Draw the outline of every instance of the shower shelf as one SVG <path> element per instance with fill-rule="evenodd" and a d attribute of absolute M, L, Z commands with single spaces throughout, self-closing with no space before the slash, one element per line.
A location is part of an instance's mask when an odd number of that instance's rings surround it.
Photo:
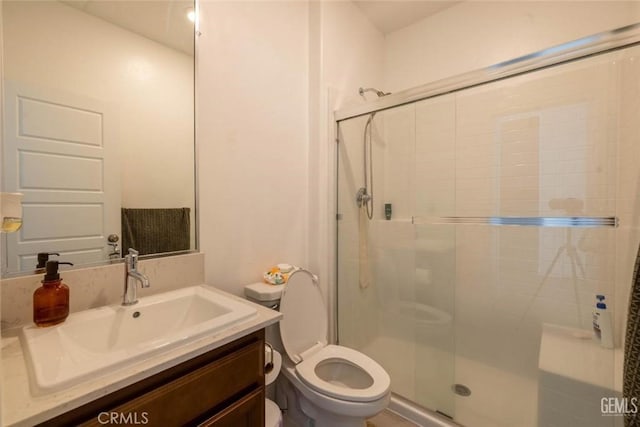
<path fill-rule="evenodd" d="M 618 217 L 614 216 L 610 217 L 520 217 L 506 216 L 470 217 L 453 216 L 449 217 L 412 217 L 412 223 L 417 225 L 424 224 L 455 224 L 478 225 L 503 226 L 521 226 L 544 227 L 617 227 L 619 223 Z"/>

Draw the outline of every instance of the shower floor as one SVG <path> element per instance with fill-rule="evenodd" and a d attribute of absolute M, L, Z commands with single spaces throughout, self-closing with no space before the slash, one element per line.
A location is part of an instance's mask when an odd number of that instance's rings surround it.
<path fill-rule="evenodd" d="M 538 395 L 538 380 L 517 375 L 457 355 L 454 360 L 450 353 L 431 347 L 418 345 L 414 342 L 389 336 L 378 336 L 361 350 L 385 367 L 392 379 L 392 388 L 394 392 L 427 408 L 434 408 L 452 416 L 458 423 L 475 427 L 537 427 Z M 461 383 L 470 388 L 472 393 L 466 398 L 454 394 L 450 387 L 455 383 Z"/>

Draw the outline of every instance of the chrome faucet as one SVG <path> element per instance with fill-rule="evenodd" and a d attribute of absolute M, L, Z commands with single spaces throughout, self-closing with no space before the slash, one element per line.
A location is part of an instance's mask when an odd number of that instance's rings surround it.
<path fill-rule="evenodd" d="M 136 281 L 140 282 L 142 288 L 148 288 L 150 285 L 148 278 L 137 270 L 138 257 L 139 252 L 129 247 L 128 253 L 125 257 L 126 272 L 125 277 L 125 285 L 122 305 L 127 306 L 136 304 L 138 302 L 137 297 Z"/>

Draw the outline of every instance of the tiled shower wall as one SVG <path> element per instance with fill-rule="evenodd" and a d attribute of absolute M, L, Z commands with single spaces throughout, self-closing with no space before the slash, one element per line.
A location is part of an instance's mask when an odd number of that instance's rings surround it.
<path fill-rule="evenodd" d="M 342 121 L 339 160 L 338 297 L 340 342 L 367 352 L 390 372 L 394 391 L 425 406 L 448 414 L 461 423 L 477 426 L 534 426 L 540 423 L 612 425 L 614 420 L 600 417 L 598 398 L 615 392 L 614 352 L 602 349 L 589 339 L 595 294 L 604 293 L 614 316 L 616 342 L 619 352 L 634 259 L 639 242 L 640 186 L 640 48 L 635 47 L 551 68 L 377 113 L 373 121 L 375 218 L 360 225 L 354 197 L 363 180 L 363 130 L 366 117 Z M 570 228 L 502 227 L 440 224 L 438 218 L 449 216 L 619 216 L 619 228 Z M 463 383 L 473 391 L 470 397 L 460 398 L 450 391 L 453 383 Z M 371 279 L 369 289 L 357 286 L 364 259 Z M 574 363 L 571 372 L 556 368 L 560 357 L 569 357 Z M 384 220 L 383 203 L 393 203 L 393 220 Z M 362 233 L 366 233 L 367 251 L 358 250 Z M 567 409 L 559 395 L 572 402 L 574 410 Z M 592 421 L 576 420 L 576 414 L 588 414 Z M 550 409 L 548 402 L 562 402 Z"/>

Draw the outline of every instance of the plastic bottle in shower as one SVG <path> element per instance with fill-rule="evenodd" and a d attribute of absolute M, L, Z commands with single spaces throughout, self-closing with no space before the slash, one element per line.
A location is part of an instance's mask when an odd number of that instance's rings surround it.
<path fill-rule="evenodd" d="M 604 300 L 605 299 L 604 295 L 596 295 L 597 301 L 593 313 L 593 322 L 594 338 L 599 342 L 602 347 L 611 349 L 614 347 L 613 336 L 612 322 L 610 313 Z"/>

